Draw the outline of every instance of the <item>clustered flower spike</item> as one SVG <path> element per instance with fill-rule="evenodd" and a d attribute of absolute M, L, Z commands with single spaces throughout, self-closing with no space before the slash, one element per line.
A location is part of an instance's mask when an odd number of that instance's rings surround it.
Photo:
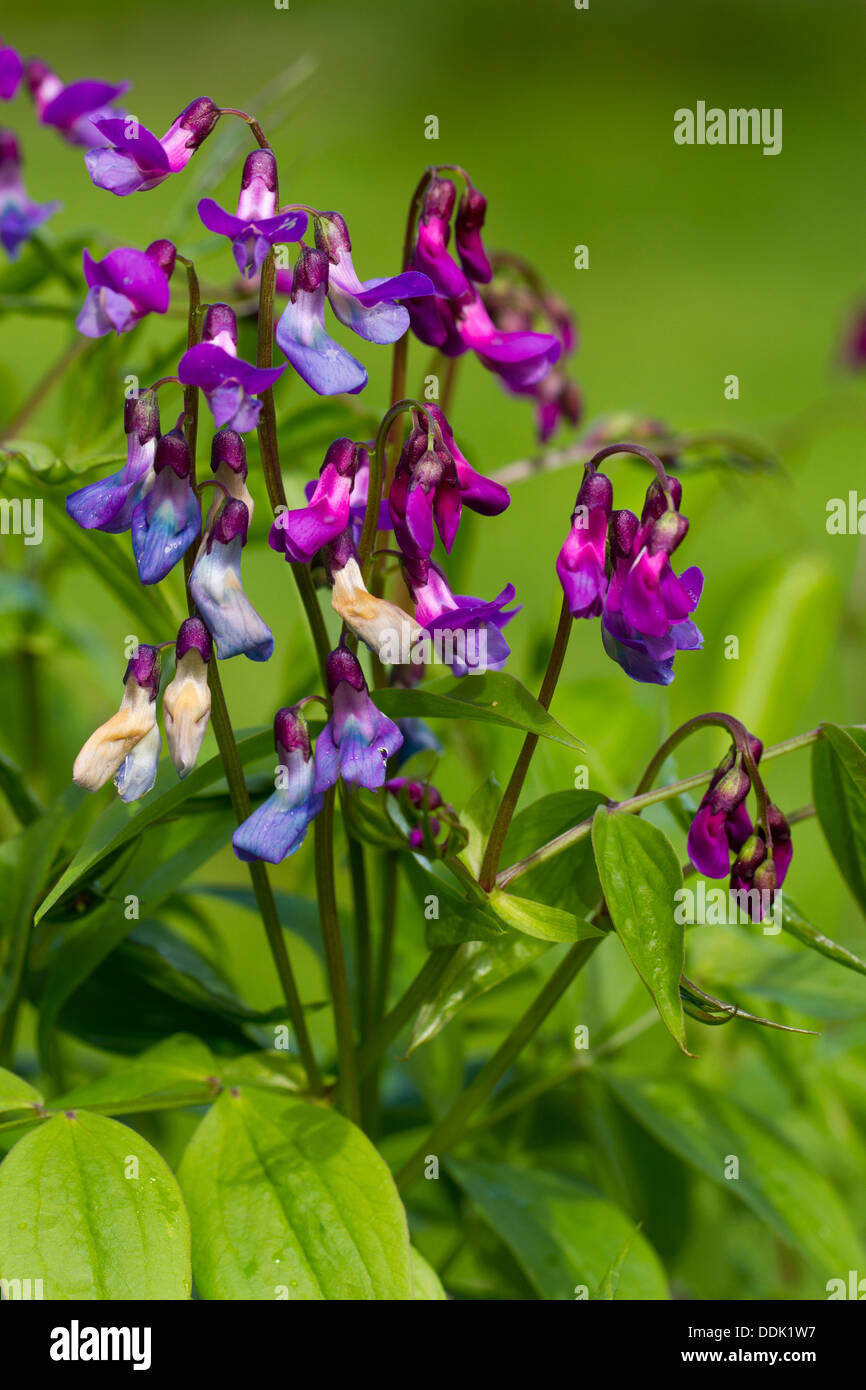
<path fill-rule="evenodd" d="M 308 729 L 299 707 L 279 709 L 274 720 L 274 734 L 278 763 L 275 791 L 233 833 L 234 854 L 243 861 L 262 860 L 277 864 L 300 848 L 310 823 L 323 807 L 323 796 L 315 787 L 316 765 L 312 754 Z"/>
<path fill-rule="evenodd" d="M 84 274 L 89 290 L 76 321 L 79 332 L 94 339 L 114 331 L 117 335 L 130 331 L 149 313 L 164 314 L 169 307 L 170 295 L 169 281 L 174 269 L 176 249 L 170 241 L 164 239 L 153 242 L 144 252 L 125 247 L 112 251 L 100 262 L 95 261 L 85 249 L 83 253 Z"/>
<path fill-rule="evenodd" d="M 11 131 L 0 129 L 0 242 L 10 259 L 16 259 L 23 245 L 43 223 L 59 209 L 60 205 L 56 200 L 45 204 L 35 204 L 28 196 L 23 182 L 21 154 L 17 138 Z"/>
<path fill-rule="evenodd" d="M 634 681 L 667 685 L 674 679 L 673 662 L 676 651 L 700 649 L 703 638 L 689 615 L 696 609 L 703 583 L 701 571 L 693 566 L 677 578 L 669 559 L 688 531 L 688 521 L 679 511 L 682 491 L 680 481 L 666 474 L 651 482 L 640 519 L 628 510 L 612 510 L 613 492 L 609 479 L 589 468 L 579 493 L 569 534 L 557 560 L 557 571 L 570 612 L 575 619 L 600 616 L 603 647 Z"/>
<path fill-rule="evenodd" d="M 209 97 L 199 97 L 192 102 L 180 113 L 161 140 L 131 116 L 96 119 L 94 123 L 105 146 L 88 150 L 84 160 L 94 184 L 119 196 L 152 189 L 183 168 L 213 129 L 222 113 Z"/>
<path fill-rule="evenodd" d="M 793 856 L 790 828 L 782 812 L 772 803 L 768 803 L 766 824 L 753 825 L 745 801 L 753 785 L 742 751 L 735 744 L 718 766 L 689 829 L 688 852 L 691 863 L 705 877 L 719 879 L 729 875 L 732 892 L 751 894 L 753 888 L 760 892 L 757 900 L 748 902 L 752 920 L 761 920 L 765 907 L 763 893 L 772 894 L 782 886 Z M 749 748 L 756 767 L 763 753 L 761 741 L 749 734 Z"/>
<path fill-rule="evenodd" d="M 438 789 L 430 783 L 403 777 L 394 777 L 384 783 L 385 790 L 397 799 L 407 817 L 413 821 L 408 837 L 409 846 L 414 850 L 436 850 L 435 842 L 442 829 L 440 819 L 433 813 L 441 808 L 453 814 L 452 807 L 446 807 L 442 796 Z"/>
<path fill-rule="evenodd" d="M 309 563 L 322 547 L 335 540 L 349 526 L 352 494 L 360 456 L 360 447 L 346 437 L 333 442 L 329 447 L 306 507 L 282 512 L 277 517 L 271 529 L 269 543 L 274 550 L 284 552 L 287 560 L 296 563 Z"/>
<path fill-rule="evenodd" d="M 537 284 L 537 278 L 532 272 L 529 283 L 518 283 L 504 274 L 497 273 L 493 283 L 482 291 L 483 302 L 495 326 L 503 333 L 530 333 L 539 323 L 552 332 L 561 344 L 561 354 L 556 363 L 540 380 L 525 386 L 509 383 L 509 388 L 514 394 L 532 397 L 535 401 L 537 435 L 541 443 L 546 443 L 565 420 L 574 427 L 581 421 L 582 401 L 578 387 L 564 369 L 565 360 L 576 350 L 577 335 L 573 317 L 563 301 Z M 507 271 L 513 263 L 502 257 L 502 270 Z"/>
<path fill-rule="evenodd" d="M 187 349 L 178 363 L 178 379 L 185 385 L 194 385 L 202 390 L 213 415 L 216 427 L 228 426 L 239 433 L 245 433 L 255 428 L 261 409 L 261 401 L 253 398 L 275 384 L 285 370 L 284 366 L 273 368 L 257 367 L 238 358 L 236 314 L 228 305 L 219 303 L 209 306 L 204 319 L 201 343 Z"/>
<path fill-rule="evenodd" d="M 274 244 L 300 241 L 307 229 L 307 215 L 301 211 L 289 209 L 277 212 L 277 168 L 275 156 L 270 149 L 259 149 L 250 154 L 245 161 L 236 215 L 229 213 L 210 198 L 202 199 L 198 205 L 199 218 L 208 230 L 229 238 L 240 273 L 250 278 L 259 271 L 271 248 Z"/>

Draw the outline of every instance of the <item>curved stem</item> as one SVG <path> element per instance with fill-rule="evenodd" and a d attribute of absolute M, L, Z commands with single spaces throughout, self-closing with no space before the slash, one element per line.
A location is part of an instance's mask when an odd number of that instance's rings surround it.
<path fill-rule="evenodd" d="M 619 453 L 631 454 L 640 457 L 651 464 L 663 482 L 667 476 L 663 463 L 655 453 L 644 446 L 625 442 L 607 445 L 600 449 L 591 457 L 585 467 L 590 471 L 595 471 L 597 464 L 607 457 Z"/>
<path fill-rule="evenodd" d="M 361 1114 L 350 996 L 339 925 L 334 878 L 333 847 L 333 827 L 335 794 L 333 786 L 324 794 L 324 805 L 314 824 L 316 881 L 322 936 L 333 1006 L 339 1065 L 339 1091 L 347 1115 L 355 1124 L 360 1124 Z"/>
<path fill-rule="evenodd" d="M 538 741 L 538 735 L 530 733 L 526 737 L 503 795 L 485 848 L 479 879 L 482 889 L 489 891 L 495 880 L 502 848 Z M 538 701 L 546 711 L 549 707 L 562 667 L 573 621 L 565 598 L 563 598 L 559 620 L 548 664 L 539 694 Z"/>

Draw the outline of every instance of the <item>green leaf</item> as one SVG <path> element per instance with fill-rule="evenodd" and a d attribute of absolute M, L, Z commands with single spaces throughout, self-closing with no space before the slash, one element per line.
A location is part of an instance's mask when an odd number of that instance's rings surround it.
<path fill-rule="evenodd" d="M 433 862 L 418 854 L 406 854 L 401 861 L 407 883 L 423 911 L 428 949 L 474 940 L 490 941 L 500 939 L 506 930 L 492 913 L 477 906 L 459 892 L 447 871 L 439 861 Z"/>
<path fill-rule="evenodd" d="M 584 745 L 557 722 L 518 680 L 504 672 L 489 672 L 482 675 L 469 675 L 461 678 L 445 677 L 411 689 L 392 687 L 373 692 L 374 703 L 390 718 L 416 717 L 429 718 L 462 718 L 496 724 L 536 734 L 574 749 L 582 749 Z"/>
<path fill-rule="evenodd" d="M 412 1297 L 414 1301 L 447 1301 L 447 1296 L 437 1273 L 418 1251 L 415 1247 L 411 1245 L 410 1252 L 413 1280 L 413 1292 Z"/>
<path fill-rule="evenodd" d="M 518 1261 L 541 1299 L 559 1301 L 585 1297 L 601 1284 L 626 1240 L 633 1234 L 633 1223 L 620 1209 L 584 1183 L 538 1170 L 525 1171 L 499 1163 L 447 1160 L 447 1168 Z M 666 1300 L 668 1293 L 664 1271 L 654 1251 L 643 1235 L 634 1237 L 633 1253 L 621 1272 L 618 1294 L 621 1299 Z"/>
<path fill-rule="evenodd" d="M 640 1223 L 638 1223 L 627 1239 L 607 1270 L 595 1293 L 592 1297 L 596 1301 L 611 1301 L 615 1299 L 623 1267 L 640 1228 Z"/>
<path fill-rule="evenodd" d="M 51 1109 L 122 1106 L 190 1096 L 190 1104 L 204 1103 L 213 1098 L 218 1067 L 210 1051 L 199 1039 L 186 1035 L 176 1035 L 161 1042 L 132 1061 L 115 1068 L 106 1076 L 84 1084 L 51 1101 Z"/>
<path fill-rule="evenodd" d="M 596 862 L 608 910 L 627 954 L 653 998 L 667 1029 L 688 1056 L 679 981 L 684 966 L 685 928 L 675 922 L 676 892 L 682 887 L 682 873 L 676 853 L 665 834 L 649 822 L 629 814 L 612 812 L 600 806 L 594 815 L 592 836 Z"/>
<path fill-rule="evenodd" d="M 784 930 L 811 949 L 842 965 L 861 974 L 866 975 L 866 963 L 846 948 L 832 941 L 805 919 L 789 898 L 782 894 L 782 926 Z"/>
<path fill-rule="evenodd" d="M 813 799 L 818 820 L 832 854 L 851 892 L 866 915 L 866 790 L 864 784 L 866 757 L 866 731 L 825 724 L 823 737 L 814 742 L 812 753 Z"/>
<path fill-rule="evenodd" d="M 28 1083 L 10 1071 L 0 1068 L 0 1112 L 6 1112 L 31 1109 L 44 1103 L 42 1095 Z"/>
<path fill-rule="evenodd" d="M 346 1119 L 330 1110 L 266 1091 L 225 1092 L 202 1121 L 185 1152 L 178 1175 L 190 1210 L 193 1232 L 193 1264 L 197 1288 L 206 1299 L 399 1300 L 412 1298 L 412 1277 L 405 1215 L 389 1170 L 366 1136 Z"/>
<path fill-rule="evenodd" d="M 599 1069 L 623 1105 L 663 1144 L 743 1202 L 789 1244 L 799 1247 L 824 1276 L 863 1266 L 864 1251 L 852 1229 L 849 1214 L 838 1195 L 813 1164 L 798 1153 L 788 1137 L 782 1137 L 719 1089 L 709 1090 L 690 1083 L 668 1080 L 642 1081 Z M 738 1159 L 739 1177 L 729 1180 L 726 1175 L 732 1157 Z"/>
<path fill-rule="evenodd" d="M 520 876 L 515 885 L 520 895 L 583 915 L 591 913 L 602 895 L 593 857 L 591 840 L 588 835 Z M 518 814 L 511 823 L 500 861 L 502 867 L 517 863 L 537 849 L 583 821 L 591 819 L 598 805 L 607 800 L 602 793 L 591 790 L 565 790 L 541 797 Z"/>
<path fill-rule="evenodd" d="M 129 805 L 116 798 L 95 821 L 71 862 L 40 906 L 35 919 L 37 924 L 61 897 L 95 872 L 100 864 L 142 834 L 145 829 L 156 821 L 174 814 L 187 800 L 225 777 L 222 759 L 217 755 L 198 767 L 183 780 L 177 778 L 169 758 L 164 758 L 160 763 L 156 787 L 142 802 Z M 266 756 L 274 748 L 271 730 L 259 730 L 238 739 L 238 752 L 243 764 L 254 762 Z"/>
<path fill-rule="evenodd" d="M 178 1184 L 162 1158 L 141 1136 L 122 1124 L 100 1115 L 83 1112 L 57 1115 L 20 1139 L 0 1167 L 0 1240 L 4 1277 L 42 1279 L 45 1300 L 185 1300 L 191 1296 L 189 1224 Z"/>
<path fill-rule="evenodd" d="M 433 1039 L 457 1013 L 488 991 L 531 964 L 550 948 L 550 943 L 514 934 L 509 934 L 497 942 L 469 941 L 459 947 L 437 984 L 434 994 L 420 1009 L 414 1024 L 408 1052 Z"/>
<path fill-rule="evenodd" d="M 468 842 L 458 857 L 467 865 L 474 878 L 478 877 L 482 864 L 485 847 L 500 803 L 502 791 L 493 773 L 476 789 L 458 818 L 468 833 Z"/>
<path fill-rule="evenodd" d="M 489 896 L 490 907 L 508 926 L 525 935 L 549 942 L 573 942 L 599 936 L 604 933 L 586 919 L 547 904 L 518 897 L 498 889 L 493 889 Z"/>
<path fill-rule="evenodd" d="M 14 813 L 22 825 L 30 824 L 42 814 L 44 810 L 38 799 L 28 786 L 21 769 L 0 750 L 0 787 Z"/>

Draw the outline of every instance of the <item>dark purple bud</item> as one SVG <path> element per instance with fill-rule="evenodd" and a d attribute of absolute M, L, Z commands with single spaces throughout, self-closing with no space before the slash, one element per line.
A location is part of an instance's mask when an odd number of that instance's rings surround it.
<path fill-rule="evenodd" d="M 791 838 L 790 826 L 785 816 L 775 804 L 770 803 L 768 807 L 768 825 L 774 844 L 779 841 Z"/>
<path fill-rule="evenodd" d="M 487 205 L 487 199 L 475 188 L 467 187 L 460 201 L 455 226 L 455 241 L 459 256 L 465 270 L 475 281 L 487 284 L 492 278 L 492 269 L 482 243 L 481 230 L 485 220 Z"/>
<path fill-rule="evenodd" d="M 24 73 L 26 82 L 31 96 L 36 96 L 45 79 L 54 77 L 53 70 L 44 62 L 37 58 L 26 61 Z"/>
<path fill-rule="evenodd" d="M 610 479 L 602 473 L 591 472 L 586 474 L 581 484 L 577 497 L 576 506 L 584 506 L 588 508 L 602 507 L 609 516 L 611 512 L 613 499 L 613 487 Z"/>
<path fill-rule="evenodd" d="M 217 432 L 213 437 L 211 451 L 211 468 L 215 472 L 223 462 L 233 471 L 245 479 L 247 475 L 247 462 L 245 445 L 242 435 L 229 428 L 225 428 Z"/>
<path fill-rule="evenodd" d="M 128 435 L 136 433 L 140 444 L 144 444 L 148 440 L 158 437 L 161 432 L 157 391 L 150 389 L 126 400 L 124 407 L 124 433 Z"/>
<path fill-rule="evenodd" d="M 323 251 L 310 248 L 302 244 L 300 254 L 294 269 L 291 297 L 295 300 L 299 292 L 311 293 L 323 286 L 327 286 L 329 275 L 329 262 L 327 254 Z"/>
<path fill-rule="evenodd" d="M 648 541 L 649 554 L 656 554 L 661 551 L 669 555 L 678 547 L 689 529 L 688 519 L 676 511 L 665 511 L 654 522 Z"/>
<path fill-rule="evenodd" d="M 299 707 L 283 707 L 278 710 L 274 718 L 274 736 L 277 755 L 287 754 L 294 750 L 301 750 L 305 761 L 309 761 L 312 756 L 309 734 L 306 722 Z"/>
<path fill-rule="evenodd" d="M 175 428 L 160 437 L 157 443 L 154 461 L 154 470 L 158 475 L 166 467 L 171 467 L 179 478 L 187 478 L 190 473 L 190 457 L 189 446 L 181 429 Z"/>
<path fill-rule="evenodd" d="M 752 879 L 752 886 L 762 892 L 775 892 L 778 885 L 778 875 L 773 859 L 764 859 L 755 870 Z"/>
<path fill-rule="evenodd" d="M 156 700 L 158 692 L 160 679 L 160 650 L 156 646 L 140 644 L 127 664 L 123 679 L 125 685 L 131 677 L 143 689 L 149 690 L 151 702 Z"/>
<path fill-rule="evenodd" d="M 747 796 L 751 788 L 751 781 L 747 772 L 740 766 L 735 766 L 723 774 L 715 784 L 706 798 L 712 813 L 723 812 L 727 814 L 735 810 Z"/>
<path fill-rule="evenodd" d="M 9 164 L 19 168 L 21 163 L 19 142 L 12 131 L 5 129 L 0 129 L 0 167 Z"/>
<path fill-rule="evenodd" d="M 226 545 L 238 535 L 242 536 L 242 544 L 246 543 L 249 520 L 248 510 L 244 502 L 230 497 L 218 515 L 213 530 L 212 539 Z"/>
<path fill-rule="evenodd" d="M 248 155 L 244 165 L 241 184 L 242 190 L 246 190 L 256 179 L 260 180 L 271 193 L 277 190 L 277 162 L 272 150 L 268 149 L 257 149 Z"/>
<path fill-rule="evenodd" d="M 326 664 L 326 673 L 329 692 L 333 694 L 337 687 L 342 682 L 347 683 L 358 692 L 366 690 L 366 683 L 361 666 L 356 657 L 348 648 L 340 646 L 329 654 Z"/>
<path fill-rule="evenodd" d="M 631 553 L 633 544 L 639 528 L 638 516 L 626 509 L 621 509 L 612 512 L 610 521 L 609 536 L 611 552 L 614 559 L 628 557 Z"/>
<path fill-rule="evenodd" d="M 422 206 L 422 220 L 426 221 L 433 218 L 446 222 L 450 220 L 456 200 L 456 186 L 451 180 L 434 176 L 425 193 Z"/>
<path fill-rule="evenodd" d="M 200 617 L 191 617 L 184 620 L 178 632 L 175 648 L 175 655 L 177 662 L 192 649 L 197 650 L 205 663 L 209 662 L 212 654 L 212 641 L 209 631 Z"/>
<path fill-rule="evenodd" d="M 323 564 L 329 580 L 333 583 L 335 576 L 342 571 L 350 560 L 358 561 L 358 555 L 351 528 L 347 528 L 332 541 L 321 547 L 321 555 Z"/>
<path fill-rule="evenodd" d="M 655 476 L 647 489 L 641 520 L 643 525 L 662 516 L 669 509 L 679 510 L 682 496 L 682 485 L 679 479 L 666 474 L 664 480 Z"/>
<path fill-rule="evenodd" d="M 200 97 L 191 102 L 181 113 L 175 124 L 182 130 L 188 133 L 187 146 L 196 150 L 213 129 L 220 115 L 220 110 L 209 97 Z"/>
<path fill-rule="evenodd" d="M 176 259 L 176 249 L 173 243 L 166 239 L 157 239 L 146 248 L 145 254 L 154 261 L 165 273 L 169 279 L 173 273 Z"/>
<path fill-rule="evenodd" d="M 209 306 L 204 319 L 202 337 L 204 342 L 212 341 L 222 334 L 228 334 L 235 347 L 237 343 L 237 322 L 235 313 L 231 307 L 223 303 L 218 303 Z"/>
<path fill-rule="evenodd" d="M 317 249 L 325 253 L 331 263 L 337 264 L 343 252 L 351 251 L 351 242 L 346 223 L 343 217 L 337 212 L 328 212 L 317 218 L 315 224 L 315 241 Z"/>
<path fill-rule="evenodd" d="M 354 442 L 345 437 L 332 442 L 327 451 L 320 472 L 330 465 L 335 468 L 341 477 L 354 476 L 357 469 L 359 449 Z"/>

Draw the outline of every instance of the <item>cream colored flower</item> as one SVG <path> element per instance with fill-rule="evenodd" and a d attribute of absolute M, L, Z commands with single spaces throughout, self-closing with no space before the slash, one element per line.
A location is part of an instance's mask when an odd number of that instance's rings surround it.
<path fill-rule="evenodd" d="M 76 784 L 91 791 L 97 791 L 116 774 L 126 758 L 135 748 L 156 726 L 156 706 L 149 689 L 139 685 L 134 677 L 129 677 L 119 711 L 91 735 L 77 756 L 73 769 L 73 779 Z"/>
<path fill-rule="evenodd" d="M 198 650 L 193 646 L 177 662 L 174 678 L 166 688 L 163 697 L 163 707 L 166 736 L 171 757 L 178 774 L 182 778 L 192 771 L 208 727 L 211 709 L 211 696 L 207 676 L 207 664 Z"/>
<path fill-rule="evenodd" d="M 332 607 L 353 634 L 383 661 L 392 664 L 408 664 L 411 660 L 412 647 L 425 635 L 424 630 L 410 615 L 393 603 L 371 594 L 366 588 L 357 560 L 351 557 L 342 569 L 333 574 Z"/>

